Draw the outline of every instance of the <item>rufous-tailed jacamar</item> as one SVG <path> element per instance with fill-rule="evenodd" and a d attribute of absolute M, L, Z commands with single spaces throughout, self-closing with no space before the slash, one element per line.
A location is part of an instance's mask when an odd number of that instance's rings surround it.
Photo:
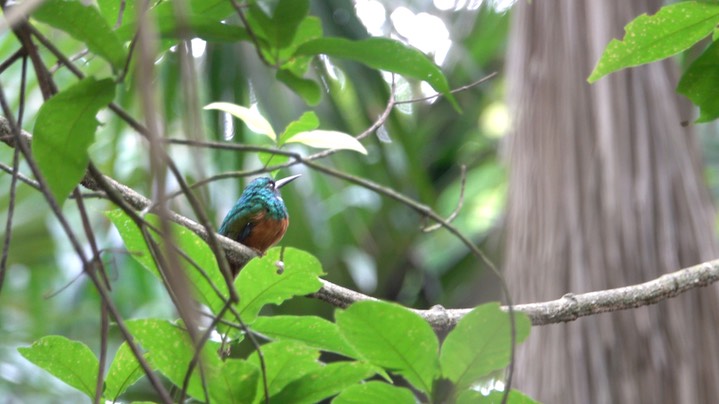
<path fill-rule="evenodd" d="M 298 178 L 302 174 L 298 174 L 275 181 L 269 177 L 258 178 L 249 183 L 238 200 L 225 217 L 218 231 L 222 235 L 239 242 L 254 250 L 262 256 L 268 248 L 279 242 L 286 232 L 289 222 L 288 212 L 279 191 L 281 187 Z M 240 268 L 233 268 L 233 274 L 237 274 Z"/>

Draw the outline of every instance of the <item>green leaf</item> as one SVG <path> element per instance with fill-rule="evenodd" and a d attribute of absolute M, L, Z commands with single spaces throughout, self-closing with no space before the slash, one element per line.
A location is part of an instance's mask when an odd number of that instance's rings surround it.
<path fill-rule="evenodd" d="M 284 143 L 300 143 L 309 146 L 322 149 L 333 149 L 352 150 L 360 153 L 366 155 L 367 151 L 363 145 L 354 137 L 345 133 L 336 131 L 320 130 L 314 130 L 299 133 L 287 139 Z"/>
<path fill-rule="evenodd" d="M 92 399 L 95 398 L 97 377 L 100 363 L 88 346 L 80 342 L 70 340 L 62 336 L 52 335 L 41 338 L 28 347 L 19 347 L 18 352 L 29 361 L 45 370 L 65 383 L 82 392 Z"/>
<path fill-rule="evenodd" d="M 311 111 L 303 113 L 301 117 L 287 125 L 284 131 L 279 138 L 278 144 L 282 146 L 287 139 L 298 133 L 313 130 L 319 127 L 320 124 L 319 119 L 315 113 Z"/>
<path fill-rule="evenodd" d="M 215 102 L 204 107 L 205 110 L 219 110 L 231 114 L 244 122 L 250 130 L 256 133 L 264 135 L 270 138 L 275 143 L 277 139 L 277 136 L 268 120 L 256 109 L 252 108 L 248 108 L 227 102 Z"/>
<path fill-rule="evenodd" d="M 252 325 L 252 330 L 275 340 L 279 340 L 300 341 L 312 347 L 325 351 L 337 353 L 352 358 L 358 358 L 358 354 L 347 342 L 341 334 L 336 324 L 322 318 L 315 316 L 301 316 L 279 315 L 270 317 L 259 317 Z"/>
<path fill-rule="evenodd" d="M 183 39 L 195 37 L 211 42 L 228 42 L 245 41 L 250 39 L 249 35 L 244 27 L 224 23 L 215 19 L 203 15 L 189 14 L 184 16 L 184 20 L 181 23 L 174 14 L 160 14 L 157 18 L 157 30 L 161 38 L 166 39 Z M 137 22 L 133 21 L 125 24 L 117 30 L 117 34 L 122 38 L 128 40 L 132 38 L 137 30 Z"/>
<path fill-rule="evenodd" d="M 250 261 L 240 272 L 235 282 L 240 298 L 238 310 L 243 321 L 248 324 L 252 323 L 263 306 L 270 303 L 278 305 L 284 301 L 296 296 L 303 296 L 315 292 L 321 288 L 319 276 L 323 274 L 321 265 L 317 259 L 309 253 L 292 248 L 285 248 L 284 253 L 284 271 L 279 273 L 276 263 L 279 259 L 280 248 L 272 248 L 263 258 Z"/>
<path fill-rule="evenodd" d="M 101 14 L 104 18 L 109 26 L 114 27 L 117 23 L 117 22 L 121 12 L 121 23 L 124 24 L 135 19 L 137 15 L 136 0 L 127 0 L 123 2 L 115 0 L 97 0 L 98 7 Z"/>
<path fill-rule="evenodd" d="M 353 404 L 376 403 L 413 404 L 417 402 L 412 392 L 408 389 L 390 385 L 390 384 L 377 381 L 371 381 L 366 383 L 351 386 L 344 390 L 336 397 L 332 401 L 333 404 Z"/>
<path fill-rule="evenodd" d="M 427 82 L 437 91 L 443 94 L 452 103 L 456 106 L 456 101 L 452 95 L 446 78 L 438 66 L 417 49 L 409 47 L 395 40 L 384 38 L 372 38 L 356 41 L 340 38 L 326 37 L 309 41 L 298 48 L 295 55 L 314 55 L 323 54 L 333 57 L 344 58 L 359 62 L 373 68 L 392 72 Z"/>
<path fill-rule="evenodd" d="M 650 16 L 643 14 L 632 21 L 625 28 L 624 41 L 614 39 L 608 44 L 597 65 L 587 81 L 591 83 L 610 73 L 629 67 L 648 63 L 666 58 L 687 49 L 702 39 L 711 34 L 719 21 L 719 5 L 692 1 L 688 1 L 669 5 L 663 7 L 654 15 Z"/>
<path fill-rule="evenodd" d="M 300 404 L 303 403 L 315 403 L 332 396 L 342 391 L 348 387 L 375 374 L 374 366 L 361 362 L 334 362 L 312 372 L 306 374 L 299 379 L 294 381 L 285 387 L 280 393 L 275 396 L 271 397 L 271 402 Z"/>
<path fill-rule="evenodd" d="M 692 63 L 682 77 L 677 88 L 677 92 L 684 95 L 700 108 L 700 115 L 696 122 L 708 122 L 719 117 L 719 80 L 719 42 L 713 42 L 704 52 L 703 54 Z"/>
<path fill-rule="evenodd" d="M 436 336 L 427 322 L 418 315 L 399 305 L 380 301 L 364 301 L 355 303 L 345 310 L 337 310 L 335 314 L 336 322 L 345 338 L 363 357 L 372 363 L 398 373 L 419 390 L 430 394 L 433 380 L 439 371 L 437 357 L 439 344 Z"/>
<path fill-rule="evenodd" d="M 261 351 L 265 362 L 266 376 L 270 398 L 278 393 L 291 382 L 310 372 L 320 369 L 322 365 L 318 360 L 320 353 L 304 344 L 292 341 L 277 341 L 262 346 Z M 261 378 L 257 385 L 257 393 L 255 397 L 255 402 L 264 402 L 264 391 Z M 258 353 L 255 352 L 247 358 L 249 363 L 253 364 L 259 368 L 260 364 Z"/>
<path fill-rule="evenodd" d="M 116 71 L 122 69 L 125 63 L 126 53 L 124 46 L 118 37 L 112 30 L 97 8 L 83 5 L 80 1 L 53 0 L 46 1 L 32 14 L 33 18 L 66 32 L 76 39 L 86 44 L 90 51 L 107 60 Z"/>
<path fill-rule="evenodd" d="M 186 331 L 178 326 L 163 320 L 152 319 L 128 320 L 127 325 L 132 334 L 144 349 L 149 352 L 148 358 L 152 364 L 176 386 L 181 387 L 183 383 L 195 350 Z M 235 359 L 228 359 L 222 362 L 217 354 L 220 344 L 208 340 L 204 346 L 200 356 L 202 363 L 201 367 L 208 385 L 209 397 L 212 402 L 227 402 L 228 400 L 236 402 L 250 402 L 254 399 L 259 369 L 250 363 Z M 198 400 L 205 400 L 204 390 L 199 372 L 200 364 L 194 367 L 188 385 L 187 394 Z"/>
<path fill-rule="evenodd" d="M 482 378 L 487 376 L 493 371 L 506 367 L 509 363 L 511 348 L 510 325 L 509 315 L 501 310 L 498 303 L 489 303 L 477 307 L 464 316 L 457 325 L 448 335 L 443 343 L 440 355 L 440 362 L 444 376 L 454 382 L 458 390 L 466 389 Z M 521 342 L 528 336 L 531 324 L 527 316 L 515 312 L 516 343 Z"/>
<path fill-rule="evenodd" d="M 252 403 L 255 399 L 257 395 L 255 388 L 261 380 L 259 367 L 243 360 L 230 358 L 225 360 L 222 364 L 216 371 L 211 373 L 209 378 L 208 388 L 213 402 L 221 403 L 225 402 L 238 403 Z"/>
<path fill-rule="evenodd" d="M 108 79 L 97 81 L 92 77 L 88 77 L 59 93 L 43 104 L 38 113 L 34 129 L 32 153 L 51 191 L 58 203 L 62 204 L 72 190 L 84 176 L 89 160 L 88 149 L 94 141 L 95 132 L 99 123 L 95 117 L 99 110 L 111 102 L 114 97 L 115 86 L 112 80 Z"/>
<path fill-rule="evenodd" d="M 471 390 L 467 390 L 460 394 L 455 404 L 498 404 L 502 403 L 504 392 L 495 390 L 490 392 L 488 395 L 484 395 L 477 391 Z M 510 392 L 508 397 L 507 404 L 538 404 L 540 403 L 518 391 L 513 389 Z"/>
<path fill-rule="evenodd" d="M 127 343 L 123 342 L 120 346 L 111 364 L 105 380 L 105 387 L 104 396 L 107 400 L 116 401 L 121 394 L 145 375 L 143 370 Z"/>
<path fill-rule="evenodd" d="M 298 77 L 302 77 L 306 72 L 312 57 L 313 56 L 295 56 L 295 52 L 299 46 L 314 39 L 321 38 L 323 33 L 321 20 L 317 17 L 310 16 L 303 19 L 298 27 L 293 39 L 291 43 L 279 51 L 278 55 L 281 65 L 282 70 L 289 70 Z"/>
<path fill-rule="evenodd" d="M 140 230 L 125 212 L 119 209 L 104 213 L 117 229 L 124 243 L 125 247 L 131 255 L 139 264 L 150 272 L 159 279 L 161 279 L 160 273 L 144 238 Z"/>
<path fill-rule="evenodd" d="M 167 321 L 155 319 L 127 320 L 127 326 L 133 336 L 143 349 L 149 353 L 148 358 L 151 364 L 155 367 L 173 383 L 177 386 L 182 386 L 185 376 L 194 353 L 194 349 L 187 333 L 178 326 Z M 200 400 L 205 399 L 200 378 L 198 374 L 198 366 L 195 367 L 189 382 L 187 392 L 190 396 Z M 204 370 L 218 365 L 219 359 L 210 353 L 206 345 L 201 356 Z"/>
<path fill-rule="evenodd" d="M 251 4 L 248 15 L 252 28 L 256 30 L 262 37 L 268 41 L 272 48 L 281 49 L 286 47 L 291 44 L 295 36 L 298 27 L 306 16 L 309 10 L 309 0 L 275 0 L 264 2 Z"/>
<path fill-rule="evenodd" d="M 224 298 L 228 296 L 227 285 L 219 269 L 216 258 L 207 244 L 199 236 L 187 229 L 175 223 L 171 223 L 171 229 L 176 246 L 195 264 L 204 271 L 204 274 L 188 261 L 185 257 L 181 256 L 181 262 L 184 270 L 199 302 L 209 307 L 214 314 L 218 314 L 221 309 L 225 304 L 223 298 L 219 296 L 218 291 Z M 105 213 L 115 226 L 120 234 L 128 251 L 133 252 L 132 257 L 160 280 L 162 277 L 140 229 L 123 211 L 119 209 Z M 147 230 L 158 245 L 160 251 L 164 251 L 163 246 L 166 240 L 153 231 Z M 159 227 L 159 218 L 155 215 L 146 215 L 145 220 L 157 228 Z"/>
<path fill-rule="evenodd" d="M 313 80 L 300 77 L 288 70 L 278 70 L 276 74 L 276 78 L 287 86 L 300 96 L 301 96 L 306 103 L 313 106 L 318 104 L 321 99 L 321 90 L 318 84 Z"/>

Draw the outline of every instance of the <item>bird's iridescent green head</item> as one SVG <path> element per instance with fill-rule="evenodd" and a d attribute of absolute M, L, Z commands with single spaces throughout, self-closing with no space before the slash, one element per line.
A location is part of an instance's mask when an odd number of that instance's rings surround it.
<path fill-rule="evenodd" d="M 250 211 L 259 208 L 266 208 L 270 217 L 274 219 L 279 219 L 287 217 L 287 212 L 283 201 L 281 197 L 279 189 L 285 185 L 299 177 L 302 174 L 286 177 L 275 181 L 269 177 L 264 177 L 258 178 L 249 183 L 245 189 L 235 207 L 248 207 Z"/>

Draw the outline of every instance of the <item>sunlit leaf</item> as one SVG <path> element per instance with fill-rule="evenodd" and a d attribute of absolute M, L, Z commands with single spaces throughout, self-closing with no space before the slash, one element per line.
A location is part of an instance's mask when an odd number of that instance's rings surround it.
<path fill-rule="evenodd" d="M 107 60 L 117 71 L 125 65 L 126 52 L 122 43 L 110 27 L 97 8 L 85 5 L 79 1 L 55 0 L 47 0 L 31 15 L 36 19 L 68 33 L 76 39 L 84 43 L 90 51 Z"/>
<path fill-rule="evenodd" d="M 207 244 L 199 236 L 180 225 L 172 223 L 173 240 L 184 256 L 180 256 L 180 261 L 198 300 L 211 309 L 213 313 L 217 314 L 225 303 L 218 293 L 224 296 L 228 295 L 226 282 L 219 269 L 216 258 Z M 134 259 L 159 279 L 162 279 L 153 256 L 141 231 L 128 215 L 122 210 L 118 209 L 106 213 L 119 232 L 127 249 L 131 252 Z M 168 240 L 148 228 L 148 233 L 158 245 L 160 251 L 164 251 L 164 243 Z M 159 218 L 155 215 L 146 215 L 144 219 L 159 229 Z M 202 272 L 197 268 L 201 268 Z"/>
<path fill-rule="evenodd" d="M 708 122 L 713 120 L 719 118 L 719 75 L 719 41 L 712 43 L 704 52 L 703 54 L 692 63 L 682 77 L 677 88 L 677 92 L 684 95 L 700 108 L 700 115 L 696 122 Z"/>
<path fill-rule="evenodd" d="M 375 374 L 374 367 L 366 363 L 360 362 L 334 362 L 309 373 L 287 385 L 280 393 L 272 397 L 271 402 L 300 404 L 303 403 L 315 403 L 332 396 L 342 391 L 346 388 Z"/>
<path fill-rule="evenodd" d="M 254 389 L 258 384 L 261 379 L 260 374 L 260 368 L 249 362 L 244 360 L 233 358 L 228 358 L 217 368 L 215 372 L 211 373 L 208 382 L 208 389 L 210 392 L 211 402 L 251 403 L 257 396 L 257 390 Z"/>
<path fill-rule="evenodd" d="M 510 319 L 508 313 L 501 310 L 498 303 L 489 303 L 477 307 L 463 317 L 456 326 L 447 336 L 442 346 L 440 359 L 443 375 L 456 384 L 458 391 L 469 387 L 493 371 L 506 367 L 509 363 L 511 348 Z M 515 320 L 516 342 L 520 343 L 528 336 L 531 324 L 526 315 L 515 312 Z"/>
<path fill-rule="evenodd" d="M 42 105 L 38 113 L 34 129 L 32 153 L 55 199 L 61 204 L 84 176 L 89 160 L 88 149 L 95 139 L 95 132 L 99 123 L 96 118 L 97 113 L 114 99 L 115 85 L 111 79 L 97 80 L 89 76 L 54 96 Z"/>
<path fill-rule="evenodd" d="M 502 403 L 504 392 L 495 390 L 486 395 L 474 390 L 466 390 L 460 394 L 455 404 L 498 404 Z M 539 402 L 534 400 L 521 392 L 514 389 L 510 391 L 507 401 L 507 404 L 539 404 Z"/>
<path fill-rule="evenodd" d="M 314 55 L 323 54 L 333 57 L 350 59 L 376 69 L 384 70 L 427 82 L 436 90 L 446 96 L 449 101 L 456 105 L 456 101 L 452 95 L 446 78 L 440 69 L 428 57 L 418 50 L 407 46 L 398 41 L 386 38 L 372 38 L 356 41 L 334 37 L 325 37 L 309 41 L 297 48 L 296 55 Z"/>
<path fill-rule="evenodd" d="M 240 272 L 235 282 L 240 298 L 238 310 L 244 323 L 252 323 L 263 306 L 267 304 L 278 304 L 295 296 L 301 296 L 316 292 L 322 286 L 318 276 L 323 274 L 321 265 L 317 259 L 309 253 L 292 248 L 285 248 L 283 257 L 284 269 L 280 272 L 276 264 L 280 257 L 281 248 L 272 248 L 263 258 L 251 260 Z"/>
<path fill-rule="evenodd" d="M 135 383 L 145 375 L 144 371 L 127 343 L 123 342 L 117 352 L 111 364 L 105 380 L 105 389 L 104 396 L 109 400 L 117 400 L 120 395 L 129 387 Z"/>
<path fill-rule="evenodd" d="M 315 113 L 310 111 L 304 113 L 296 120 L 287 125 L 283 133 L 280 135 L 278 143 L 280 146 L 284 144 L 287 139 L 293 136 L 298 133 L 303 132 L 310 131 L 318 128 L 320 123 L 319 119 Z"/>
<path fill-rule="evenodd" d="M 143 349 L 149 352 L 148 358 L 153 365 L 174 384 L 179 387 L 183 385 L 187 371 L 194 355 L 195 349 L 186 331 L 179 326 L 163 320 L 152 319 L 128 320 L 127 325 L 131 332 Z M 211 402 L 250 402 L 254 399 L 259 369 L 250 363 L 236 359 L 226 359 L 223 363 L 218 356 L 219 343 L 207 341 L 199 357 L 202 361 L 202 369 L 208 388 Z M 190 377 L 187 390 L 188 395 L 199 400 L 205 400 L 205 390 L 202 386 L 202 380 L 199 373 L 199 365 L 196 365 Z"/>
<path fill-rule="evenodd" d="M 211 109 L 226 112 L 236 117 L 244 122 L 250 130 L 254 131 L 255 133 L 262 134 L 268 137 L 275 143 L 277 139 L 277 136 L 268 120 L 255 109 L 249 108 L 226 102 L 215 102 L 204 107 L 204 109 L 209 110 Z"/>
<path fill-rule="evenodd" d="M 702 39 L 710 35 L 719 22 L 719 4 L 709 4 L 704 2 L 688 1 L 664 6 L 655 14 L 651 16 L 643 14 L 636 18 L 625 27 L 625 35 L 623 41 L 614 39 L 608 44 L 597 65 L 587 80 L 591 83 L 610 73 L 629 67 L 648 63 L 666 58 L 687 49 Z"/>
<path fill-rule="evenodd" d="M 361 301 L 353 304 L 345 310 L 337 310 L 335 314 L 336 322 L 344 336 L 362 357 L 374 364 L 400 374 L 416 388 L 428 394 L 431 392 L 434 377 L 438 372 L 438 355 L 439 343 L 434 332 L 427 322 L 418 315 L 399 305 L 380 301 Z"/>
<path fill-rule="evenodd" d="M 414 395 L 409 389 L 395 386 L 386 383 L 375 381 L 371 381 L 366 383 L 358 384 L 349 387 L 341 392 L 332 402 L 334 404 L 354 404 L 375 403 L 414 404 L 417 402 Z"/>
<path fill-rule="evenodd" d="M 18 352 L 29 361 L 45 370 L 65 383 L 82 392 L 93 400 L 95 396 L 97 378 L 99 366 L 98 360 L 88 346 L 80 342 L 70 340 L 63 336 L 51 335 L 42 338 L 36 341 L 29 347 L 18 347 Z"/>
<path fill-rule="evenodd" d="M 266 344 L 261 347 L 262 355 L 265 362 L 265 367 L 268 390 L 270 396 L 277 395 L 286 385 L 310 372 L 320 369 L 323 365 L 318 361 L 320 353 L 304 344 L 292 341 L 279 341 Z M 255 397 L 255 402 L 264 402 L 264 390 L 260 379 L 257 386 L 257 393 Z M 259 355 L 255 352 L 248 357 L 248 362 L 260 367 Z"/>
<path fill-rule="evenodd" d="M 367 150 L 357 139 L 350 135 L 339 131 L 319 130 L 313 130 L 311 131 L 301 132 L 287 139 L 284 143 L 300 143 L 309 146 L 322 149 L 335 149 L 352 150 L 367 155 Z"/>
<path fill-rule="evenodd" d="M 358 358 L 358 354 L 355 351 L 345 340 L 336 324 L 322 318 L 314 316 L 300 316 L 278 315 L 269 317 L 259 317 L 252 325 L 252 330 L 275 340 L 283 340 L 300 341 L 310 346 L 324 351 L 333 352 L 352 358 Z"/>

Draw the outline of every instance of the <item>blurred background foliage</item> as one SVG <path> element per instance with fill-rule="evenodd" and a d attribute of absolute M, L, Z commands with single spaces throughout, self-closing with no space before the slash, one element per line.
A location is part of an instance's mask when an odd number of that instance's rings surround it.
<path fill-rule="evenodd" d="M 441 303 L 447 307 L 470 306 L 500 297 L 493 277 L 445 230 L 422 234 L 423 219 L 407 207 L 355 185 L 295 166 L 278 174 L 303 173 L 303 177 L 282 193 L 291 215 L 291 226 L 282 243 L 311 252 L 322 262 L 328 280 L 371 295 L 419 308 Z M 447 216 L 457 207 L 460 191 L 460 165 L 468 166 L 464 205 L 454 223 L 496 260 L 500 245 L 497 230 L 506 187 L 504 169 L 499 165 L 498 144 L 507 127 L 501 76 L 455 95 L 463 112 L 459 113 L 443 98 L 397 106 L 378 132 L 365 141 L 369 156 L 343 151 L 320 162 L 354 175 L 364 177 L 403 193 Z M 18 190 L 7 278 L 0 297 L 0 396 L 27 402 L 47 401 L 49 397 L 72 399 L 76 393 L 18 356 L 16 349 L 48 334 L 61 334 L 99 349 L 99 299 L 93 287 L 81 274 L 80 265 L 40 193 L 21 183 Z M 317 112 L 322 129 L 358 134 L 370 126 L 386 108 L 392 77 L 353 62 L 323 59 L 311 65 L 311 75 L 320 82 L 324 93 L 318 106 L 310 106 L 276 79 L 274 70 L 264 66 L 249 43 L 208 43 L 194 39 L 191 50 L 200 107 L 216 100 L 257 107 L 278 131 L 307 111 Z M 501 5 L 462 1 L 396 1 L 334 0 L 312 2 L 310 14 L 320 17 L 325 35 L 361 39 L 371 35 L 397 38 L 428 53 L 442 69 L 453 88 L 467 85 L 501 68 L 509 18 Z M 123 244 L 102 213 L 112 207 L 103 199 L 90 199 L 88 203 L 111 275 L 113 297 L 125 317 L 173 317 L 172 308 L 160 284 L 118 248 Z M 262 145 L 267 140 L 215 111 L 195 111 L 203 118 L 198 133 L 188 133 L 187 110 L 192 104 L 183 93 L 180 51 L 171 47 L 157 63 L 157 79 L 168 136 Z M 107 110 L 99 115 L 102 126 L 90 153 L 102 171 L 148 196 L 148 159 L 141 138 Z M 170 146 L 170 154 L 190 183 L 220 173 L 260 168 L 257 154 Z M 199 188 L 197 193 L 218 225 L 249 179 L 227 178 Z M 36 24 L 66 55 L 77 55 L 82 69 L 101 76 L 107 64 L 80 54 L 83 45 L 63 33 Z M 334 308 L 312 299 L 296 299 L 275 311 L 330 316 Z M 435 94 L 429 86 L 395 77 L 397 99 L 404 100 Z M 21 67 L 18 62 L 2 74 L 2 84 L 17 110 Z M 133 76 L 129 76 L 115 100 L 133 114 L 140 109 Z M 31 132 L 34 115 L 42 101 L 31 73 L 23 128 Z M 6 59 L 19 46 L 16 37 L 7 31 L 0 39 L 0 58 Z M 63 68 L 54 74 L 61 89 L 77 81 Z M 9 196 L 7 192 L 0 194 L 0 222 L 6 222 Z M 182 214 L 195 218 L 185 200 L 179 197 L 172 207 Z M 10 166 L 13 150 L 0 146 L 0 161 Z M 70 200 L 63 209 L 75 223 L 80 223 Z M 10 190 L 10 175 L 0 175 L 0 188 Z M 295 145 L 304 155 L 313 152 Z M 44 52 L 47 62 L 56 60 Z"/>
<path fill-rule="evenodd" d="M 306 250 L 318 257 L 331 281 L 376 297 L 424 308 L 440 303 L 446 307 L 467 307 L 500 297 L 496 279 L 447 231 L 420 232 L 424 220 L 407 207 L 357 186 L 296 165 L 278 175 L 300 173 L 304 176 L 283 191 L 292 222 L 282 244 Z M 501 76 L 455 95 L 463 112 L 459 113 L 443 98 L 397 106 L 383 126 L 365 142 L 369 156 L 343 151 L 320 162 L 397 190 L 448 216 L 460 200 L 460 165 L 468 166 L 464 203 L 454 223 L 497 263 L 501 263 L 501 217 L 507 182 L 499 142 L 509 126 Z M 59 334 L 82 341 L 98 350 L 99 300 L 96 291 L 81 274 L 81 267 L 40 193 L 19 183 L 7 277 L 0 298 L 0 397 L 27 402 L 47 401 L 50 396 L 72 402 L 77 393 L 23 360 L 15 350 L 47 334 Z M 454 88 L 466 85 L 502 68 L 511 2 L 470 0 L 332 0 L 312 2 L 310 14 L 320 18 L 325 35 L 359 39 L 373 35 L 398 38 L 432 56 Z M 306 111 L 316 111 L 321 123 L 320 128 L 358 134 L 370 126 L 386 107 L 392 77 L 352 62 L 326 59 L 315 61 L 310 71 L 324 89 L 320 104 L 311 107 L 276 79 L 274 70 L 262 64 L 249 43 L 205 43 L 195 39 L 191 47 L 200 107 L 216 100 L 257 107 L 278 131 Z M 125 317 L 173 317 L 172 308 L 161 286 L 132 259 L 118 249 L 121 241 L 102 213 L 112 207 L 103 199 L 87 201 L 110 272 L 113 298 Z M 195 105 L 182 93 L 179 49 L 171 48 L 156 63 L 168 136 L 262 145 L 266 139 L 249 131 L 241 122 L 223 117 L 216 111 L 201 111 L 200 133 L 188 133 L 188 105 Z M 140 137 L 114 116 L 104 111 L 99 117 L 103 125 L 91 150 L 92 158 L 103 171 L 147 196 L 148 159 Z M 220 173 L 260 168 L 257 154 L 171 146 L 170 153 L 190 183 Z M 215 181 L 197 192 L 218 225 L 249 179 L 229 178 Z M 334 308 L 313 299 L 297 299 L 275 310 L 284 313 L 314 313 L 329 318 Z M 17 111 L 21 67 L 18 62 L 0 76 L 3 87 Z M 433 94 L 430 87 L 395 77 L 398 100 L 418 98 Z M 36 24 L 67 56 L 82 52 L 82 44 L 41 24 Z M 719 193 L 719 175 L 715 165 L 719 158 L 719 142 L 708 134 L 705 147 L 713 190 Z M 23 129 L 32 130 L 33 118 L 42 101 L 31 73 Z M 134 79 L 129 76 L 115 101 L 134 114 L 139 110 Z M 0 38 L 0 59 L 5 59 L 20 46 L 12 33 L 5 32 Z M 101 75 L 107 64 L 79 54 L 78 61 L 86 72 Z M 0 220 L 3 239 L 9 201 L 8 191 L 0 193 Z M 58 69 L 54 77 L 62 89 L 77 80 L 64 69 Z M 194 217 L 184 198 L 176 198 L 172 207 L 183 215 Z M 11 165 L 13 149 L 0 146 L 0 162 Z M 0 175 L 0 189 L 10 190 L 10 175 Z M 70 201 L 64 209 L 75 223 L 80 223 Z M 46 62 L 56 60 L 44 52 Z"/>

